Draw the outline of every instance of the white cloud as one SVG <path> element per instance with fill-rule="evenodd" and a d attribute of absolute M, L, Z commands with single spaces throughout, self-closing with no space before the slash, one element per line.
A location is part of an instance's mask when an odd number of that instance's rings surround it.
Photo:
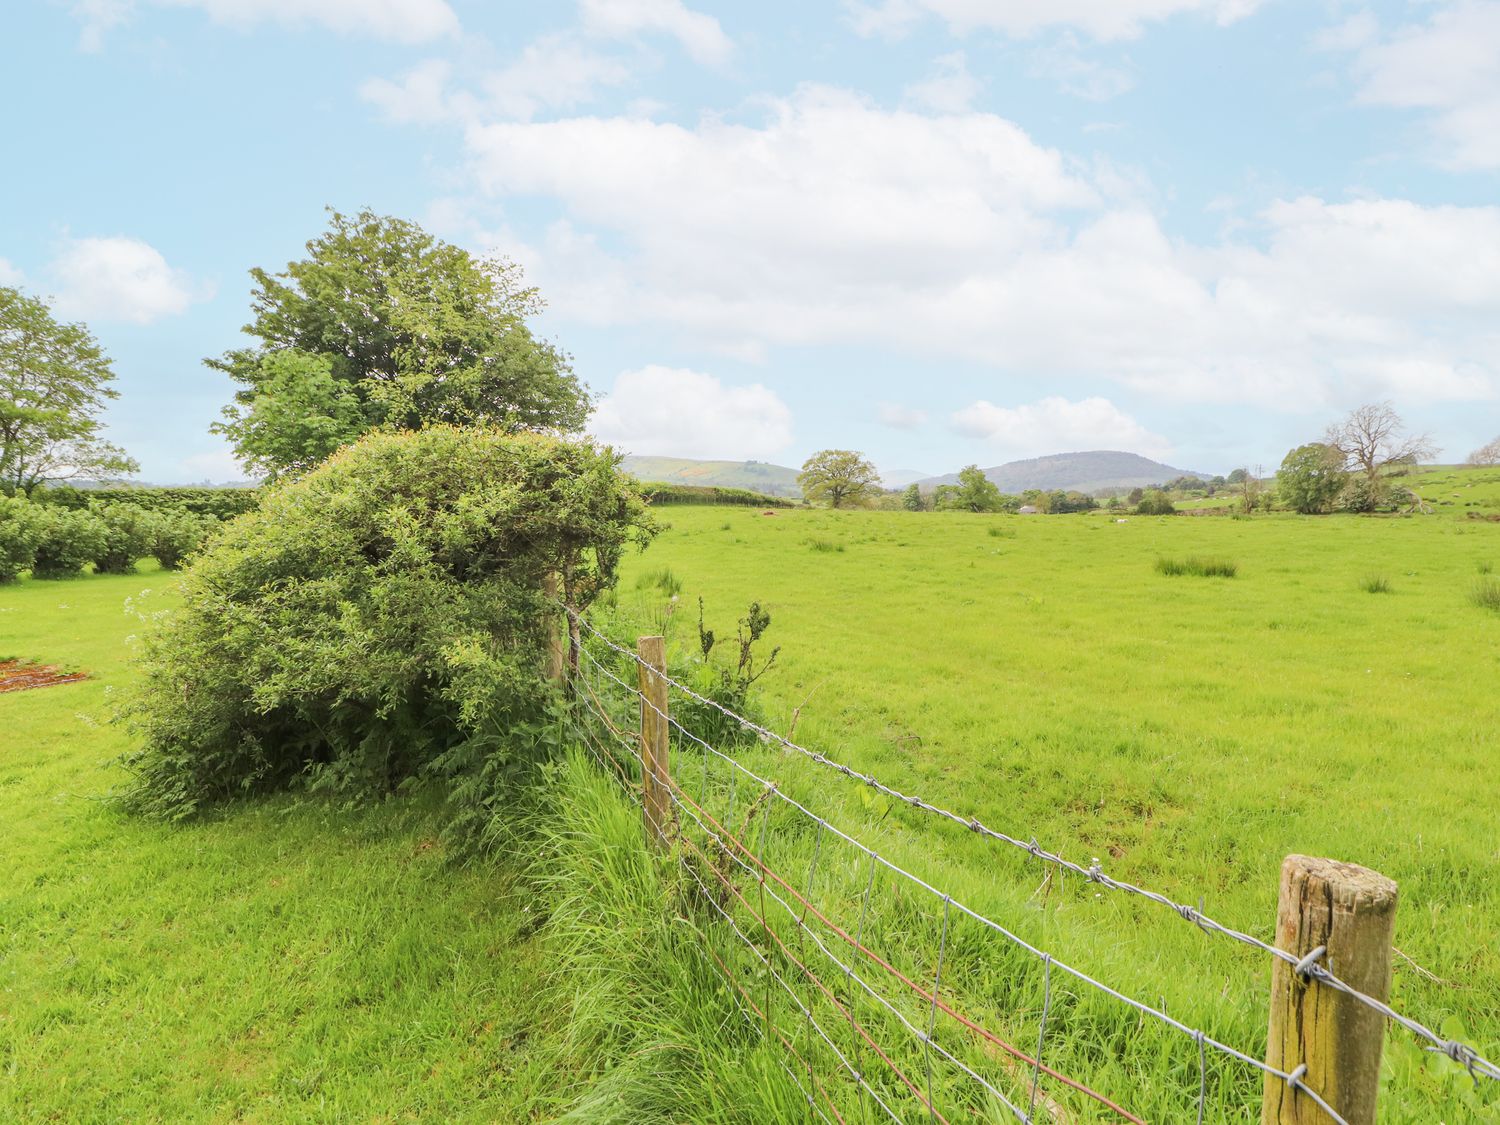
<path fill-rule="evenodd" d="M 845 0 L 845 6 L 859 35 L 900 36 L 925 17 L 934 16 L 946 22 L 954 33 L 961 34 L 976 30 L 996 30 L 1019 38 L 1054 28 L 1073 28 L 1102 41 L 1138 36 L 1145 24 L 1184 14 L 1198 14 L 1228 25 L 1259 8 L 1261 0 L 1046 0 L 914 0 Z"/>
<path fill-rule="evenodd" d="M 398 124 L 432 124 L 448 120 L 455 113 L 448 96 L 448 84 L 452 74 L 452 65 L 444 59 L 428 59 L 420 63 L 395 80 L 375 78 L 366 81 L 359 88 L 360 97 L 381 109 L 387 121 Z"/>
<path fill-rule="evenodd" d="M 1031 74 L 1054 81 L 1065 93 L 1091 101 L 1104 101 L 1127 92 L 1134 84 L 1134 79 L 1128 71 L 1120 67 L 1106 65 L 1088 57 L 1083 46 L 1073 33 L 1063 33 L 1056 42 L 1037 47 L 1031 53 Z"/>
<path fill-rule="evenodd" d="M 1500 364 L 1500 207 L 1427 207 L 1402 200 L 1328 201 L 1311 197 L 1278 203 L 1208 245 L 1168 237 L 1150 211 L 1125 201 L 1107 168 L 1089 169 L 1037 144 L 1014 124 L 988 113 L 930 114 L 882 109 L 846 92 L 810 86 L 769 104 L 758 125 L 705 118 L 693 127 L 616 117 L 470 126 L 466 135 L 476 190 L 500 199 L 546 197 L 563 212 L 536 245 L 516 249 L 561 318 L 589 324 L 657 324 L 698 344 L 752 359 L 774 346 L 858 343 L 979 362 L 1003 374 L 1115 382 L 1182 401 L 1253 403 L 1286 410 L 1326 410 L 1362 396 L 1478 401 L 1495 395 Z"/>
<path fill-rule="evenodd" d="M 907 100 L 923 107 L 945 113 L 959 113 L 969 109 L 983 85 L 968 72 L 964 51 L 958 51 L 938 57 L 934 62 L 934 71 L 929 77 L 905 87 L 904 96 Z"/>
<path fill-rule="evenodd" d="M 0 258 L 0 285 L 15 287 L 24 283 L 25 278 L 23 273 L 19 268 L 4 258 Z"/>
<path fill-rule="evenodd" d="M 688 8 L 679 0 L 580 0 L 580 15 L 584 28 L 592 34 L 609 37 L 627 37 L 643 32 L 657 32 L 675 38 L 694 60 L 704 65 L 722 65 L 733 52 L 733 44 L 716 18 Z"/>
<path fill-rule="evenodd" d="M 791 411 L 775 393 L 761 385 L 725 386 L 714 375 L 654 365 L 620 374 L 610 394 L 599 403 L 588 428 L 599 439 L 637 454 L 739 460 L 772 456 L 792 444 Z"/>
<path fill-rule="evenodd" d="M 1074 402 L 1060 396 L 1048 396 L 1037 403 L 1005 408 L 984 400 L 976 401 L 953 414 L 952 427 L 961 434 L 986 440 L 1011 459 L 1063 451 L 1122 450 L 1160 459 L 1170 454 L 1172 448 L 1165 438 L 1153 433 L 1103 397 L 1090 397 Z"/>
<path fill-rule="evenodd" d="M 102 49 L 105 35 L 116 26 L 128 21 L 134 9 L 133 0 L 77 0 L 72 6 L 72 14 L 82 25 L 80 30 L 79 49 L 94 54 Z"/>
<path fill-rule="evenodd" d="M 1354 51 L 1354 70 L 1359 82 L 1358 99 L 1362 104 L 1430 111 L 1441 162 L 1460 168 L 1500 168 L 1500 3 L 1463 0 L 1435 8 L 1426 23 L 1401 27 L 1383 38 L 1371 18 L 1359 16 L 1324 35 L 1323 46 Z"/>
<path fill-rule="evenodd" d="M 493 109 L 505 118 L 528 119 L 541 109 L 565 109 L 591 102 L 601 87 L 624 84 L 631 76 L 630 68 L 620 59 L 595 52 L 569 36 L 548 36 L 529 44 L 514 63 L 485 77 L 482 86 Z"/>
<path fill-rule="evenodd" d="M 896 403 L 882 402 L 878 404 L 878 418 L 881 423 L 892 428 L 904 430 L 915 430 L 926 424 L 928 417 L 927 412 Z"/>
<path fill-rule="evenodd" d="M 181 314 L 193 303 L 210 295 L 194 285 L 184 272 L 172 268 L 155 248 L 141 240 L 124 237 L 70 239 L 50 267 L 59 287 L 55 305 L 64 315 L 87 320 L 111 320 L 147 324 L 166 316 Z"/>
<path fill-rule="evenodd" d="M 446 0 L 139 0 L 159 6 L 197 9 L 219 23 L 243 29 L 267 22 L 296 27 L 315 25 L 335 32 L 353 34 L 402 43 L 421 43 L 455 35 L 459 30 L 459 20 Z M 127 21 L 137 9 L 136 0 L 76 0 L 73 7 L 74 16 L 83 22 L 80 46 L 85 50 L 99 50 L 106 31 Z"/>

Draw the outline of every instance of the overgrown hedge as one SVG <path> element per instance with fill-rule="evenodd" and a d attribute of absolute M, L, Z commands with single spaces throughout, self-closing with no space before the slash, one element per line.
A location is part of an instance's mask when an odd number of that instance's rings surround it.
<path fill-rule="evenodd" d="M 303 477 L 269 488 L 257 510 L 225 525 L 181 582 L 182 606 L 145 638 L 140 693 L 129 711 L 143 748 L 127 761 L 140 781 L 129 803 L 142 812 L 180 818 L 215 800 L 275 788 L 304 786 L 358 800 L 428 779 L 451 781 L 455 828 L 480 835 L 497 814 L 504 776 L 556 727 L 544 721 L 549 694 L 542 674 L 548 623 L 558 612 L 543 590 L 555 575 L 569 604 L 582 608 L 611 583 L 623 549 L 650 536 L 654 526 L 632 482 L 618 472 L 618 457 L 589 443 L 471 428 L 433 427 L 419 432 L 370 433 Z"/>
<path fill-rule="evenodd" d="M 794 501 L 749 490 L 729 487 L 688 485 L 669 482 L 647 482 L 640 485 L 644 499 L 653 506 L 677 505 L 724 505 L 775 508 L 790 508 L 795 506 Z"/>
<path fill-rule="evenodd" d="M 258 503 L 262 490 L 258 488 L 168 487 L 79 489 L 67 485 L 36 490 L 31 497 L 33 501 L 67 508 L 80 509 L 117 504 L 128 504 L 154 511 L 186 511 L 194 514 L 211 516 L 221 521 L 231 519 L 254 509 Z"/>

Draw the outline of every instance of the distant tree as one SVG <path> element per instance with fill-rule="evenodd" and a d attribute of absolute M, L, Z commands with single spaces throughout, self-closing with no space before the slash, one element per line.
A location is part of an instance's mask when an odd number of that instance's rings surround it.
<path fill-rule="evenodd" d="M 1242 483 L 1249 474 L 1246 468 L 1234 468 L 1224 479 L 1225 483 L 1231 485 L 1237 485 Z"/>
<path fill-rule="evenodd" d="M 857 506 L 880 492 L 879 475 L 873 464 L 854 451 L 829 449 L 816 453 L 803 464 L 797 480 L 804 496 L 809 501 L 826 501 L 835 509 L 847 506 Z"/>
<path fill-rule="evenodd" d="M 1175 513 L 1175 506 L 1165 492 L 1160 489 L 1146 489 L 1136 507 L 1137 514 L 1146 515 L 1167 515 Z"/>
<path fill-rule="evenodd" d="M 1345 469 L 1363 475 L 1357 510 L 1370 510 L 1381 502 L 1386 490 L 1381 474 L 1392 466 L 1413 465 L 1437 455 L 1438 449 L 1428 435 L 1410 435 L 1405 432 L 1405 425 L 1389 401 L 1361 406 L 1354 410 L 1343 421 L 1328 428 L 1322 443 L 1339 451 Z"/>
<path fill-rule="evenodd" d="M 960 470 L 956 490 L 950 497 L 950 504 L 956 509 L 974 512 L 995 512 L 1001 509 L 1001 494 L 997 486 L 975 465 L 969 465 Z"/>
<path fill-rule="evenodd" d="M 481 425 L 504 430 L 578 431 L 586 420 L 591 403 L 561 351 L 532 335 L 524 320 L 542 307 L 536 289 L 524 287 L 520 268 L 509 261 L 477 259 L 464 250 L 438 240 L 413 223 L 364 211 L 350 217 L 332 211 L 328 230 L 307 244 L 308 255 L 276 274 L 253 268 L 252 322 L 243 329 L 258 343 L 205 361 L 242 385 L 215 430 L 227 436 L 244 462 L 271 475 L 303 471 L 364 432 L 374 429 L 417 430 L 435 424 Z"/>
<path fill-rule="evenodd" d="M 1467 459 L 1468 464 L 1478 466 L 1489 466 L 1500 465 L 1500 436 L 1471 453 Z"/>
<path fill-rule="evenodd" d="M 114 375 L 109 360 L 84 324 L 57 322 L 47 305 L 15 288 L 0 286 L 0 490 L 30 494 L 39 484 L 75 478 L 109 480 L 138 471 L 138 464 L 120 448 L 100 439 L 98 415 L 107 400 L 119 397 L 111 385 Z"/>
<path fill-rule="evenodd" d="M 941 484 L 934 487 L 931 498 L 932 508 L 936 511 L 943 511 L 954 510 L 957 506 L 953 499 L 958 490 L 956 485 Z"/>
<path fill-rule="evenodd" d="M 1246 514 L 1252 514 L 1264 489 L 1263 483 L 1245 468 L 1236 468 L 1229 475 L 1225 482 L 1234 486 L 1235 493 L 1239 498 L 1241 509 Z"/>
<path fill-rule="evenodd" d="M 1326 512 L 1345 487 L 1349 475 L 1345 468 L 1346 458 L 1342 450 L 1327 443 L 1309 443 L 1291 450 L 1285 457 L 1277 474 L 1277 489 L 1284 504 L 1303 515 Z"/>
<path fill-rule="evenodd" d="M 904 491 L 902 497 L 902 507 L 909 511 L 922 511 L 926 507 L 918 484 L 913 481 Z"/>
<path fill-rule="evenodd" d="M 1141 502 L 1145 494 L 1145 489 L 1138 487 L 1131 489 L 1127 495 L 1126 502 L 1129 506 L 1134 507 L 1138 506 Z"/>

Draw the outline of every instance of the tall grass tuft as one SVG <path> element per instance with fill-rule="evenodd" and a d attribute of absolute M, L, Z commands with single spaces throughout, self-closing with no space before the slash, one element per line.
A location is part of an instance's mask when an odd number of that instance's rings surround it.
<path fill-rule="evenodd" d="M 656 588 L 663 594 L 669 597 L 680 594 L 682 587 L 682 582 L 669 567 L 664 567 L 642 573 L 637 579 L 636 588 L 641 590 Z"/>
<path fill-rule="evenodd" d="M 1500 613 L 1500 580 L 1489 576 L 1485 576 L 1477 580 L 1470 592 L 1471 601 L 1479 607 Z"/>
<path fill-rule="evenodd" d="M 1158 573 L 1169 576 L 1192 576 L 1234 578 L 1238 571 L 1238 563 L 1228 559 L 1212 557 L 1189 556 L 1184 558 L 1159 557 L 1156 561 L 1155 568 Z"/>
<path fill-rule="evenodd" d="M 1376 574 L 1369 574 L 1360 581 L 1360 588 L 1372 594 L 1390 593 L 1393 589 L 1387 576 Z"/>
<path fill-rule="evenodd" d="M 812 551 L 822 553 L 841 553 L 845 551 L 845 545 L 831 540 L 817 538 L 808 540 L 808 545 Z"/>

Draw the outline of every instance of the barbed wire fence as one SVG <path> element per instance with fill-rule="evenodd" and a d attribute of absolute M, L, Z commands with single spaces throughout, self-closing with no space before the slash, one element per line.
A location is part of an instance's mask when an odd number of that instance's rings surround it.
<path fill-rule="evenodd" d="M 1169 1073 L 1185 1088 L 1179 1101 L 1190 1120 L 1245 1119 L 1247 1076 L 1260 1079 L 1268 1105 L 1277 1096 L 1289 1109 L 1272 1121 L 1326 1121 L 1354 1125 L 1334 1104 L 1357 1105 L 1335 1076 L 1320 1090 L 1318 1059 L 1261 1059 L 1175 1016 L 1066 962 L 858 840 L 739 760 L 728 740 L 752 738 L 923 813 L 935 816 L 1098 887 L 1166 908 L 1204 933 L 1253 948 L 1282 964 L 1300 989 L 1325 988 L 1380 1020 L 1399 1026 L 1466 1070 L 1475 1082 L 1500 1079 L 1500 1069 L 1470 1044 L 1445 1037 L 1335 974 L 1322 946 L 1300 955 L 1213 920 L 1197 907 L 1105 874 L 1097 860 L 1087 866 L 892 786 L 782 736 L 667 675 L 658 649 L 650 659 L 612 639 L 571 609 L 567 612 L 580 742 L 642 807 L 645 835 L 676 857 L 685 887 L 713 924 L 704 928 L 704 954 L 726 981 L 744 1022 L 783 1052 L 782 1067 L 806 1100 L 808 1118 L 826 1121 L 1144 1121 L 1127 1107 L 1130 1084 L 1102 1047 L 1092 1053 L 1122 1092 L 1112 1097 L 1045 1061 L 1060 1036 L 1077 1036 L 1105 1016 L 1099 1005 L 1122 1007 L 1178 1045 Z M 680 718 L 670 700 L 675 694 L 684 710 L 716 714 L 731 737 L 704 738 Z M 993 994 L 997 969 L 1012 1005 L 1001 1024 L 984 1013 L 994 1002 L 966 1003 L 961 997 Z M 692 756 L 675 772 L 666 763 L 672 745 Z"/>

